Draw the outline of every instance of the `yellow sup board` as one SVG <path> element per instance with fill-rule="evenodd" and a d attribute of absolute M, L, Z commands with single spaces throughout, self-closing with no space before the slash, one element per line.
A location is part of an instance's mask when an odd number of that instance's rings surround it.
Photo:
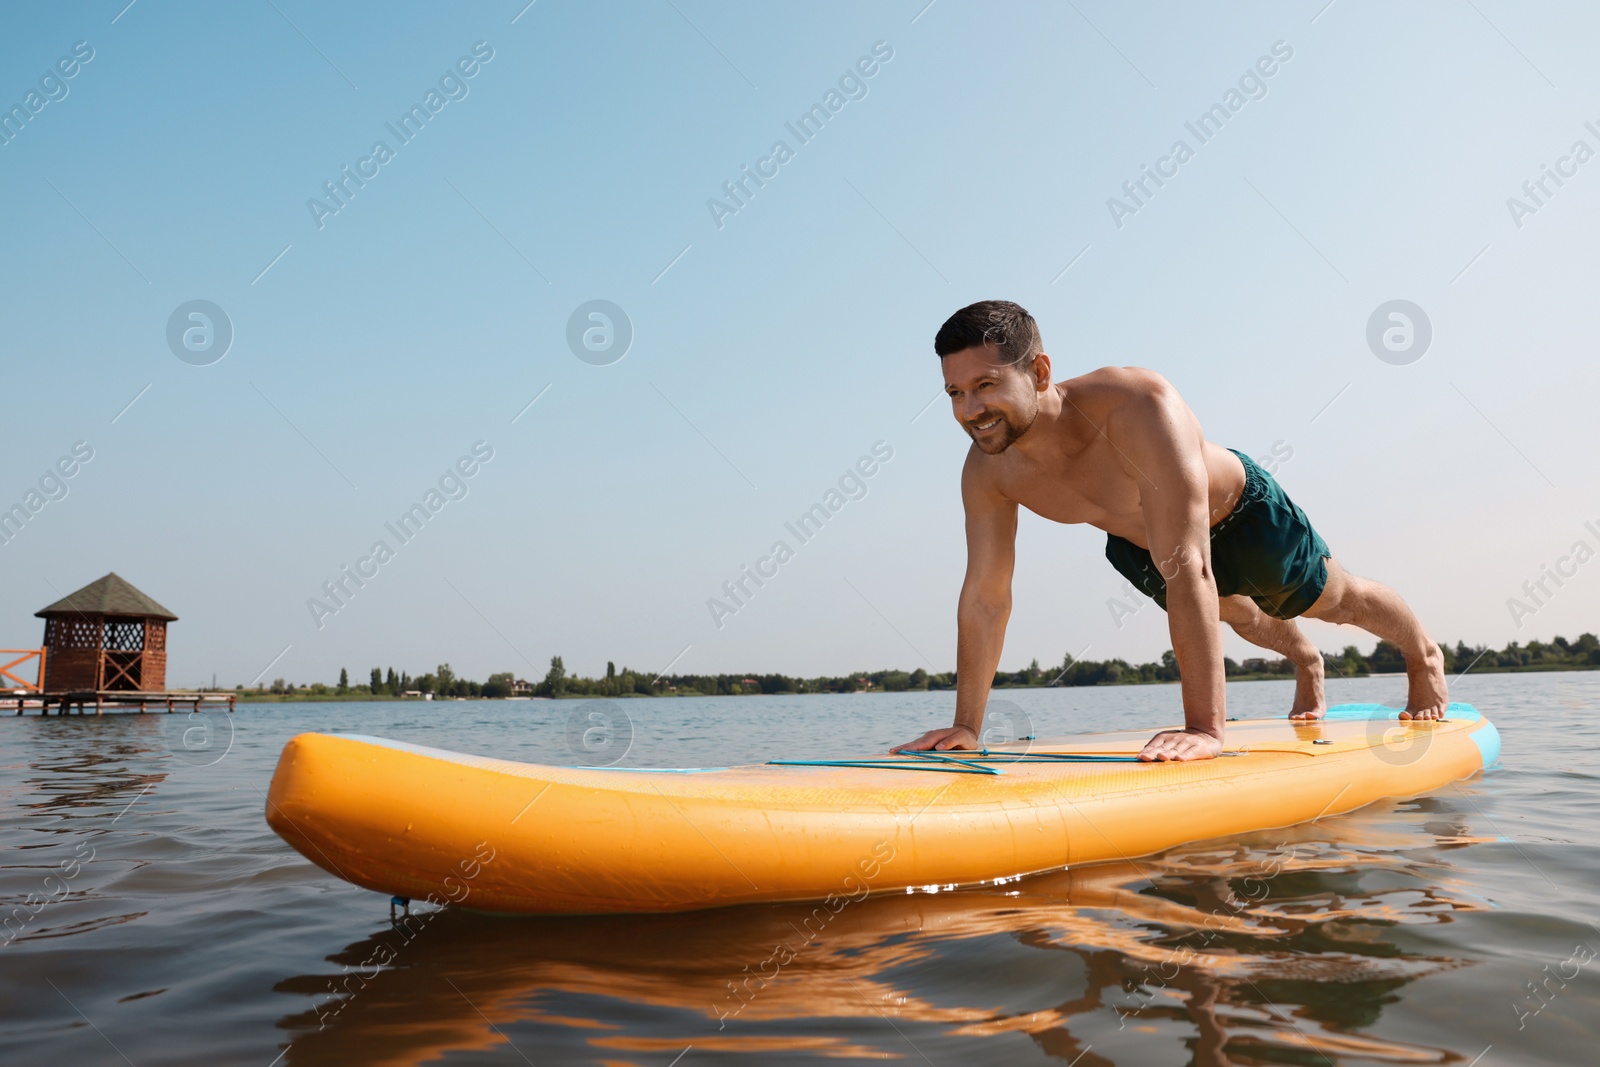
<path fill-rule="evenodd" d="M 936 892 L 996 883 L 1074 865 L 1131 859 L 1187 842 L 1292 825 L 1354 810 L 1381 798 L 1422 794 L 1491 766 L 1499 757 L 1499 732 L 1470 705 L 1456 703 L 1440 722 L 1401 722 L 1397 710 L 1380 705 L 1340 705 L 1317 723 L 1264 718 L 1228 723 L 1226 756 L 1201 762 L 1141 763 L 1134 758 L 1151 731 L 1092 734 L 963 752 L 771 763 L 739 767 L 659 770 L 547 766 L 457 753 L 373 737 L 304 733 L 288 741 L 272 780 L 266 812 L 270 827 L 313 863 L 356 885 L 404 899 L 426 899 L 484 911 L 534 914 L 684 911 L 755 902 L 859 899 L 872 891 Z"/>

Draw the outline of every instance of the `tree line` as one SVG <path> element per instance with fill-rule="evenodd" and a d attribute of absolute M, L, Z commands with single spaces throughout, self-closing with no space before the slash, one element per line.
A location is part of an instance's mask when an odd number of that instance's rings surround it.
<path fill-rule="evenodd" d="M 531 683 L 519 681 L 512 672 L 497 672 L 481 683 L 459 676 L 446 662 L 419 676 L 371 667 L 368 685 L 351 685 L 347 670 L 341 670 L 338 685 L 294 686 L 280 677 L 269 686 L 238 690 L 256 696 L 386 699 L 432 694 L 437 698 L 581 697 L 667 696 L 929 691 L 954 689 L 956 673 L 890 669 L 808 678 L 776 674 L 653 674 L 607 663 L 605 675 L 593 679 L 568 673 L 558 654 L 541 680 Z M 1448 674 L 1600 668 L 1600 640 L 1591 632 L 1571 641 L 1558 635 L 1550 641 L 1511 642 L 1499 651 L 1486 646 L 1440 645 Z M 1158 662 L 1133 664 L 1123 659 L 1089 660 L 1066 655 L 1057 667 L 1041 668 L 1036 658 L 1023 671 L 995 673 L 994 688 L 1160 683 L 1177 681 L 1179 673 L 1174 653 L 1169 648 Z M 1336 654 L 1322 653 L 1329 678 L 1404 672 L 1405 664 L 1397 646 L 1380 639 L 1371 653 L 1364 654 L 1353 644 Z M 1283 658 L 1223 659 L 1227 678 L 1241 680 L 1294 676 L 1293 662 Z"/>

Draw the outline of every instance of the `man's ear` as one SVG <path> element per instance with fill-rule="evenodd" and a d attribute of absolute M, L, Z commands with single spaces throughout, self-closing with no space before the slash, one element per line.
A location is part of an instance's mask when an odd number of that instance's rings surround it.
<path fill-rule="evenodd" d="M 1040 352 L 1034 357 L 1033 370 L 1036 391 L 1042 392 L 1051 386 L 1051 363 L 1047 354 Z"/>

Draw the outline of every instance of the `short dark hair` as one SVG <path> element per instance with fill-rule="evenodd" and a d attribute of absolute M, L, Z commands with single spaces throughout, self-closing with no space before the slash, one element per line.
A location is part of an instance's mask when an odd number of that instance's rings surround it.
<path fill-rule="evenodd" d="M 1027 368 L 1043 347 L 1036 321 L 1024 308 L 1015 302 L 1003 300 L 985 300 L 964 307 L 949 317 L 937 332 L 934 343 L 935 350 L 940 359 L 952 353 L 989 344 L 997 345 L 1001 364 Z"/>

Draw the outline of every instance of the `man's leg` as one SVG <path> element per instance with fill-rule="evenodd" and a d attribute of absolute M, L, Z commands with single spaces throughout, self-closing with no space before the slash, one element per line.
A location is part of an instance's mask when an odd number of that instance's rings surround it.
<path fill-rule="evenodd" d="M 1324 690 L 1324 664 L 1321 654 L 1293 620 L 1276 619 L 1263 612 L 1250 597 L 1241 595 L 1219 597 L 1219 616 L 1244 640 L 1290 659 L 1295 665 L 1296 691 L 1289 717 L 1311 719 L 1321 718 L 1326 710 Z"/>
<path fill-rule="evenodd" d="M 1444 717 L 1448 704 L 1448 690 L 1443 668 L 1443 655 L 1436 643 L 1429 638 L 1418 619 L 1398 593 L 1381 583 L 1352 575 L 1329 556 L 1327 560 L 1327 582 L 1317 601 L 1302 614 L 1331 623 L 1355 625 L 1396 645 L 1404 657 L 1407 666 L 1408 692 L 1407 704 L 1400 717 L 1411 719 L 1436 719 Z"/>

